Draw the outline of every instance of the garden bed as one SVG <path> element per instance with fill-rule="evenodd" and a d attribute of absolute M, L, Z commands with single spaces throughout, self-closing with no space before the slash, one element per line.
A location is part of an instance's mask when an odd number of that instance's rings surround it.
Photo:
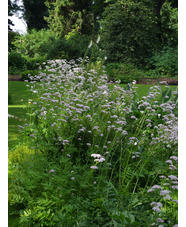
<path fill-rule="evenodd" d="M 174 79 L 165 77 L 160 77 L 162 78 L 158 78 L 159 83 L 163 85 L 178 85 L 178 79 Z M 138 84 L 150 84 L 152 85 L 157 84 L 157 78 L 142 78 L 141 82 L 138 82 Z M 8 77 L 8 81 L 22 81 L 22 78 L 18 75 L 9 75 Z"/>
<path fill-rule="evenodd" d="M 157 79 L 158 80 L 160 84 L 169 85 L 178 85 L 178 81 L 179 80 L 165 77 L 160 77 L 162 78 L 143 78 L 139 84 L 151 84 L 153 85 L 157 83 Z"/>
<path fill-rule="evenodd" d="M 57 70 L 57 74 L 44 75 L 44 79 L 40 78 L 40 83 L 34 82 L 41 75 L 33 77 L 31 82 L 9 82 L 9 87 L 12 91 L 12 104 L 18 105 L 24 101 L 27 105 L 25 121 L 18 121 L 14 118 L 10 119 L 13 125 L 19 124 L 20 134 L 23 138 L 22 143 L 9 153 L 9 215 L 19 215 L 19 224 L 23 226 L 78 226 L 100 226 L 159 226 L 160 222 L 167 226 L 177 226 L 178 175 L 177 122 L 177 87 L 142 85 L 120 85 L 107 83 L 108 79 L 103 69 L 96 71 L 70 64 L 62 61 L 59 73 L 54 60 L 47 65 L 51 71 Z M 13 95 L 13 90 L 20 93 L 23 84 L 35 94 L 27 102 L 27 96 L 20 95 Z M 10 115 L 18 115 L 20 120 L 25 118 L 20 109 L 13 108 L 8 110 Z M 138 95 L 138 87 L 143 87 L 143 94 Z M 146 97 L 144 88 L 150 87 Z M 16 130 L 11 128 L 12 133 Z M 15 85 L 19 85 L 19 89 Z"/>
<path fill-rule="evenodd" d="M 9 75 L 8 77 L 8 81 L 21 81 L 21 77 L 18 75 Z"/>

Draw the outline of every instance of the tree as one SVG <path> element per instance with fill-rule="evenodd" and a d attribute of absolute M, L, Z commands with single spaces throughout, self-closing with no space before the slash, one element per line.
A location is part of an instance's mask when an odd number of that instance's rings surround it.
<path fill-rule="evenodd" d="M 8 18 L 8 50 L 9 52 L 15 48 L 15 47 L 13 43 L 19 35 L 19 33 L 18 32 L 14 32 L 11 27 L 11 26 L 15 26 L 14 25 L 11 19 Z M 8 0 L 8 16 L 13 16 L 14 13 L 22 9 L 21 8 L 21 7 L 17 5 L 17 0 L 16 0 L 13 2 L 10 0 Z"/>
<path fill-rule="evenodd" d="M 178 20 L 178 0 L 153 0 L 154 4 L 154 10 L 157 17 L 157 19 L 159 30 L 159 38 L 163 45 L 167 45 L 168 42 L 172 39 L 174 39 L 174 43 L 176 43 L 176 38 L 178 34 L 177 30 Z"/>
<path fill-rule="evenodd" d="M 108 4 L 103 2 L 105 1 L 103 0 L 81 0 L 77 1 L 73 0 L 47 0 L 46 3 L 47 8 L 48 6 L 49 16 L 44 18 L 46 19 L 46 20 L 49 24 L 50 29 L 60 36 L 68 34 L 69 32 L 76 31 L 77 33 L 84 34 L 91 34 L 99 29 L 99 25 L 98 21 L 100 18 L 105 6 Z"/>
<path fill-rule="evenodd" d="M 11 1 L 12 0 L 8 0 L 8 16 L 13 16 L 13 14 L 17 11 L 21 9 L 17 4 L 17 0 Z M 12 31 L 12 28 L 9 26 L 14 26 L 14 25 L 11 19 L 8 18 L 8 31 Z"/>
<path fill-rule="evenodd" d="M 155 49 L 159 46 L 158 37 L 157 38 L 158 32 L 157 21 L 156 16 L 149 1 L 140 1 L 142 2 L 131 0 L 119 0 L 114 3 L 107 6 L 104 14 L 104 18 L 101 23 L 102 29 L 101 28 L 102 45 L 103 49 L 105 50 L 108 61 L 113 62 L 127 62 L 140 64 L 144 64 L 146 57 L 147 59 L 154 49 Z"/>
<path fill-rule="evenodd" d="M 27 24 L 27 26 L 29 30 L 34 29 L 39 30 L 43 28 L 47 28 L 47 23 L 44 19 L 44 16 L 48 16 L 48 11 L 46 5 L 44 4 L 45 0 L 23 0 L 24 8 L 24 13 L 23 17 L 25 20 Z"/>
<path fill-rule="evenodd" d="M 12 16 L 13 15 L 12 8 L 13 8 L 12 5 L 11 1 L 9 0 L 8 1 L 8 16 Z M 13 30 L 10 28 L 10 26 L 14 26 L 13 22 L 9 19 L 8 20 L 8 30 L 11 31 Z"/>
<path fill-rule="evenodd" d="M 178 43 L 178 8 L 174 7 L 172 6 L 174 6 L 171 1 L 166 1 L 163 5 L 160 12 L 161 18 L 160 16 L 161 22 L 161 39 L 162 45 L 172 46 L 173 47 L 177 47 Z"/>
<path fill-rule="evenodd" d="M 167 0 L 167 2 L 169 2 L 173 8 L 178 8 L 178 0 Z"/>
<path fill-rule="evenodd" d="M 160 18 L 160 11 L 165 1 L 166 0 L 153 0 L 154 4 L 154 10 L 156 14 L 157 17 Z"/>

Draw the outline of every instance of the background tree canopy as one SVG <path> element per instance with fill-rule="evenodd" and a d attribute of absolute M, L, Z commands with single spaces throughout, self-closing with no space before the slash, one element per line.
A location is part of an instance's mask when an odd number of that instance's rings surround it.
<path fill-rule="evenodd" d="M 143 0 L 139 1 L 131 0 L 121 0 L 113 3 L 107 6 L 103 14 L 103 18 L 101 22 L 101 34 L 103 42 L 102 47 L 105 51 L 108 58 L 108 61 L 131 62 L 138 64 L 142 64 L 146 63 L 147 58 L 151 57 L 153 52 L 161 49 L 161 45 L 170 45 L 177 46 L 177 8 L 173 8 L 171 4 L 176 3 L 163 0 L 161 1 L 153 1 Z"/>
<path fill-rule="evenodd" d="M 45 18 L 48 23 L 51 30 L 55 32 L 59 35 L 65 35 L 69 33 L 70 32 L 75 31 L 81 34 L 91 34 L 98 30 L 99 28 L 99 20 L 104 9 L 107 4 L 102 0 L 94 0 L 96 1 L 88 0 L 73 1 L 57 0 L 47 0 L 45 3 L 48 8 L 49 16 Z"/>
<path fill-rule="evenodd" d="M 11 1 L 12 0 L 8 0 L 8 16 L 13 16 L 13 14 L 17 11 L 21 10 L 21 9 L 17 4 L 17 0 Z M 14 25 L 11 19 L 8 19 L 8 31 L 12 31 L 12 28 L 9 26 L 14 26 Z"/>
<path fill-rule="evenodd" d="M 36 61 L 37 55 L 39 60 L 46 58 L 64 58 L 69 59 L 81 57 L 85 55 L 92 56 L 90 60 L 105 62 L 105 57 L 107 58 L 106 63 L 114 63 L 131 64 L 141 69 L 153 70 L 159 66 L 158 73 L 177 75 L 177 47 L 178 25 L 178 0 L 81 0 L 77 1 L 73 0 L 23 0 L 24 8 L 23 16 L 26 21 L 28 28 L 27 36 L 21 37 L 22 43 L 16 42 L 12 39 L 11 48 L 25 56 L 28 60 L 34 56 L 34 61 Z M 13 5 L 9 0 L 9 14 L 10 16 L 16 6 L 16 1 Z M 90 48 L 87 48 L 92 39 L 94 45 Z M 96 42 L 98 36 L 101 42 Z M 11 21 L 9 21 L 9 26 L 11 25 Z M 53 38 L 51 40 L 50 33 Z"/>
<path fill-rule="evenodd" d="M 42 0 L 23 0 L 24 8 L 24 14 L 23 16 L 27 24 L 28 29 L 34 29 L 39 30 L 43 28 L 47 28 L 47 22 L 43 19 L 45 18 L 43 17 L 48 15 L 48 10 L 45 4 L 43 3 L 46 1 Z"/>
<path fill-rule="evenodd" d="M 159 46 L 158 35 L 158 29 L 157 18 L 151 7 L 153 5 L 137 1 L 117 1 L 107 7 L 104 13 L 104 17 L 101 23 L 101 34 L 103 41 L 103 48 L 106 52 L 107 57 L 109 62 L 119 61 L 135 62 L 142 63 L 157 46 Z"/>

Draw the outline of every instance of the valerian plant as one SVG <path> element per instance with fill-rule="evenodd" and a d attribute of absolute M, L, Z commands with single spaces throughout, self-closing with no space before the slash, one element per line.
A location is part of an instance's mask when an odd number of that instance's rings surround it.
<path fill-rule="evenodd" d="M 10 204 L 16 208 L 20 216 L 21 224 L 33 224 L 37 226 L 149 226 L 149 223 L 166 223 L 177 224 L 176 205 L 172 205 L 177 195 L 172 191 L 176 189 L 176 183 L 168 187 L 162 180 L 162 176 L 166 176 L 167 181 L 176 181 L 177 172 L 171 173 L 178 167 L 172 162 L 176 160 L 177 150 L 177 91 L 171 91 L 169 87 L 167 92 L 163 94 L 160 86 L 155 86 L 150 89 L 148 94 L 139 99 L 135 88 L 130 84 L 125 88 L 120 87 L 118 82 L 113 84 L 109 82 L 103 66 L 96 70 L 83 63 L 81 58 L 76 61 L 56 60 L 48 61 L 42 65 L 40 75 L 30 76 L 30 82 L 25 82 L 37 96 L 36 100 L 30 100 L 28 110 L 28 121 L 22 128 L 25 145 L 34 151 L 29 158 L 16 166 L 16 170 L 12 177 L 10 189 Z M 162 202 L 164 194 L 172 196 L 172 200 Z M 151 196 L 149 190 L 155 193 L 155 189 L 160 190 L 160 194 Z M 162 209 L 161 216 L 154 213 Z M 171 165 L 171 169 L 167 168 L 167 163 Z"/>

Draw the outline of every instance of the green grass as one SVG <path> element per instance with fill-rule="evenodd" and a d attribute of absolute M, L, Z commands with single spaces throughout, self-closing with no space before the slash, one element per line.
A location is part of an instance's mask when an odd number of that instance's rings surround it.
<path fill-rule="evenodd" d="M 8 114 L 9 114 L 14 116 L 18 118 L 15 118 L 9 117 L 8 122 L 8 144 L 9 148 L 10 148 L 17 144 L 19 137 L 18 125 L 22 125 L 22 124 L 24 121 L 26 114 L 26 109 L 21 106 L 20 107 L 10 106 L 8 108 Z"/>
<path fill-rule="evenodd" d="M 28 90 L 30 89 L 26 87 L 26 83 L 25 82 L 17 81 L 9 81 L 8 84 L 8 93 L 11 95 L 12 103 L 10 104 L 15 105 L 21 105 L 28 101 L 28 99 L 31 99 L 32 97 L 32 93 Z M 23 101 L 20 100 L 23 99 Z"/>
<path fill-rule="evenodd" d="M 142 97 L 147 95 L 150 88 L 151 87 L 154 85 L 146 84 L 147 85 L 141 84 L 135 84 L 137 85 L 133 85 L 133 87 L 137 87 L 137 89 L 136 89 L 139 99 L 143 98 Z M 167 89 L 167 85 L 161 85 L 162 92 L 163 92 Z M 169 86 L 171 89 L 172 90 L 176 88 L 177 88 L 177 86 L 169 85 Z M 126 84 L 121 84 L 120 86 L 124 88 L 126 87 Z"/>
<path fill-rule="evenodd" d="M 149 91 L 150 87 L 154 86 L 155 85 L 145 84 L 135 84 L 137 85 L 133 85 L 133 87 L 136 87 L 136 91 L 138 95 L 139 99 L 143 98 L 142 97 L 147 95 Z M 166 88 L 167 90 L 167 85 L 161 85 L 162 92 L 166 91 Z M 168 88 L 169 86 L 171 90 L 176 89 L 177 89 L 177 86 L 171 85 L 168 86 Z M 125 88 L 127 85 L 128 84 L 120 84 L 121 87 Z M 110 85 L 110 87 L 114 86 L 115 85 Z"/>

